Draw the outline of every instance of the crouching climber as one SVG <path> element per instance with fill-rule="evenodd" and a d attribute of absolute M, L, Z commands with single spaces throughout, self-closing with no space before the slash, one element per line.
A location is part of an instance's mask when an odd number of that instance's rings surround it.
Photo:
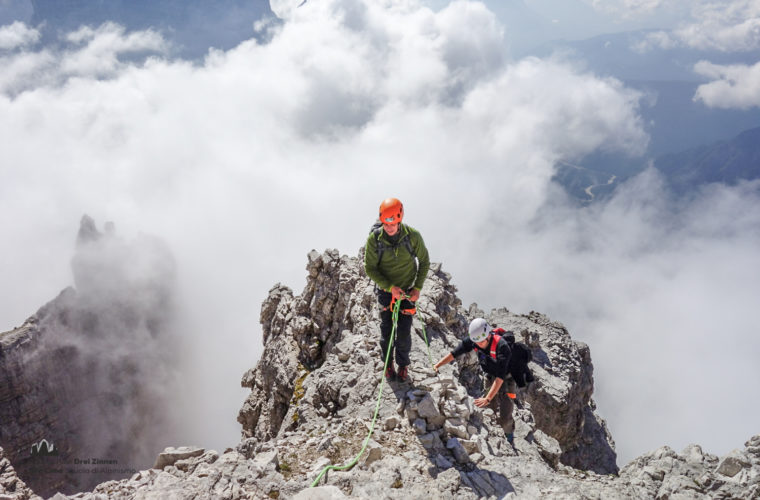
<path fill-rule="evenodd" d="M 512 400 L 515 394 L 514 380 L 508 376 L 511 355 L 511 351 L 507 340 L 491 330 L 485 319 L 477 318 L 472 321 L 469 326 L 469 336 L 462 341 L 457 347 L 434 365 L 436 372 L 440 367 L 449 363 L 459 356 L 473 350 L 477 352 L 479 364 L 485 374 L 484 383 L 484 392 L 487 391 L 485 396 L 475 400 L 475 405 L 481 408 L 490 406 L 498 417 L 499 423 L 504 431 L 509 442 L 513 444 L 514 434 L 514 420 L 512 415 L 513 405 Z"/>

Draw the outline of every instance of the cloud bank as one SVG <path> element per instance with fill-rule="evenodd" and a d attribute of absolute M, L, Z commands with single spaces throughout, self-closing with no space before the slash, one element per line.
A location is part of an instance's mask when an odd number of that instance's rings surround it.
<path fill-rule="evenodd" d="M 675 31 L 674 36 L 686 46 L 703 50 L 716 50 L 725 52 L 744 51 L 753 51 L 760 48 L 760 6 L 757 2 L 750 0 L 734 0 L 730 2 L 702 2 L 695 5 L 693 11 L 694 22 L 686 24 Z"/>
<path fill-rule="evenodd" d="M 691 11 L 684 11 L 685 22 L 681 22 L 676 28 L 670 31 L 657 31 L 650 33 L 637 45 L 637 49 L 643 51 L 659 48 L 669 49 L 677 47 L 686 47 L 699 50 L 725 52 L 749 52 L 757 50 L 760 46 L 760 5 L 752 0 L 735 0 L 718 2 L 710 0 L 687 2 Z M 654 0 L 643 4 L 650 6 L 645 10 L 652 11 L 667 4 L 675 7 L 680 2 L 668 2 Z M 637 12 L 637 8 L 626 8 L 620 10 L 629 14 Z M 687 6 L 681 2 L 680 8 Z"/>
<path fill-rule="evenodd" d="M 752 66 L 744 65 L 718 65 L 705 61 L 701 61 L 695 67 L 695 72 L 714 80 L 708 83 L 699 86 L 693 99 L 703 102 L 707 107 L 747 109 L 760 106 L 760 61 Z"/>
<path fill-rule="evenodd" d="M 633 48 L 636 52 L 643 53 L 658 49 L 667 50 L 686 48 L 712 53 L 750 55 L 760 49 L 760 4 L 752 0 L 735 0 L 718 2 L 711 0 L 688 2 L 689 12 L 683 14 L 688 18 L 671 31 L 660 30 L 648 33 L 634 43 Z M 703 102 L 707 107 L 747 109 L 758 105 L 760 98 L 760 78 L 758 74 L 758 64 L 714 64 L 704 59 L 694 66 L 694 72 L 713 80 L 700 86 L 694 96 L 694 100 Z M 667 8 L 684 8 L 688 5 L 679 1 L 648 0 L 634 1 L 623 0 L 604 7 L 602 2 L 592 1 L 596 8 L 612 8 L 622 15 L 634 15 L 642 11 L 653 12 Z"/>
<path fill-rule="evenodd" d="M 695 387 L 716 388 L 703 376 L 709 336 L 722 336 L 733 358 L 711 359 L 715 367 L 757 379 L 758 369 L 749 356 L 756 350 L 747 297 L 758 296 L 758 222 L 748 207 L 758 207 L 757 185 L 709 190 L 682 207 L 671 200 L 651 171 L 607 203 L 577 210 L 551 181 L 556 161 L 576 159 L 599 149 L 641 154 L 648 140 L 637 112 L 640 95 L 613 79 L 602 79 L 557 60 L 532 58 L 513 61 L 505 48 L 503 28 L 480 2 L 456 1 L 436 13 L 416 1 L 324 0 L 291 10 L 284 25 L 267 27 L 271 41 L 264 46 L 251 39 L 228 51 L 212 51 L 201 65 L 138 54 L 129 49 L 161 53 L 162 40 L 150 32 L 127 33 L 110 24 L 68 37 L 59 52 L 18 43 L 4 53 L 0 73 L 0 133 L 3 137 L 0 227 L 7 245 L 1 263 L 7 300 L 0 304 L 0 320 L 10 328 L 72 281 L 67 266 L 77 222 L 85 211 L 98 220 L 116 220 L 122 234 L 140 231 L 161 235 L 176 256 L 183 330 L 189 349 L 185 382 L 196 396 L 187 405 L 187 441 L 223 449 L 238 438 L 235 416 L 244 396 L 238 380 L 260 355 L 259 307 L 273 283 L 282 282 L 301 292 L 307 251 L 334 247 L 353 256 L 362 244 L 381 200 L 392 195 L 404 200 L 408 222 L 421 230 L 432 256 L 452 274 L 465 302 L 550 313 L 593 347 L 600 412 L 608 417 L 623 461 L 664 443 L 680 446 L 696 440 L 717 453 L 738 445 L 753 433 L 751 417 L 760 408 L 734 389 L 722 387 L 723 408 L 752 410 L 720 415 L 727 427 L 704 432 L 716 412 L 693 395 Z M 698 415 L 683 426 L 685 410 Z M 662 424 L 678 420 L 678 430 Z"/>
<path fill-rule="evenodd" d="M 40 38 L 40 34 L 38 30 L 29 27 L 24 23 L 16 21 L 15 23 L 0 27 L 0 50 L 8 50 L 29 45 L 37 42 Z"/>

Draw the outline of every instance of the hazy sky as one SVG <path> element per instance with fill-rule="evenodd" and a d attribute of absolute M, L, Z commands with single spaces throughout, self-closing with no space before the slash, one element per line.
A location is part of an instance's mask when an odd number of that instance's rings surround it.
<path fill-rule="evenodd" d="M 187 385 L 204 405 L 191 408 L 187 442 L 224 449 L 238 440 L 237 412 L 245 396 L 238 381 L 261 353 L 259 309 L 270 287 L 280 281 L 302 292 L 307 252 L 334 248 L 356 256 L 382 199 L 393 195 L 404 201 L 408 223 L 421 230 L 433 259 L 451 273 L 464 303 L 547 313 L 592 347 L 599 408 L 617 441 L 620 464 L 665 443 L 679 450 L 694 441 L 714 453 L 726 453 L 756 433 L 760 402 L 745 392 L 746 385 L 760 378 L 760 337 L 753 312 L 760 293 L 760 200 L 758 183 L 705 187 L 686 200 L 672 200 L 655 171 L 646 171 L 608 201 L 578 210 L 551 180 L 557 160 L 572 161 L 598 149 L 641 155 L 649 139 L 639 116 L 640 94 L 615 80 L 586 73 L 582 64 L 558 58 L 514 58 L 508 23 L 482 3 L 405 0 L 319 0 L 294 10 L 271 2 L 285 24 L 256 26 L 272 38 L 265 46 L 249 40 L 226 52 L 213 51 L 200 64 L 167 59 L 165 39 L 157 32 L 127 33 L 115 23 L 69 33 L 60 49 L 40 46 L 38 29 L 20 21 L 0 27 L 0 230 L 2 234 L 0 330 L 15 327 L 72 281 L 69 264 L 80 217 L 86 212 L 99 222 L 115 220 L 117 232 L 128 237 L 143 232 L 161 235 L 177 258 L 191 357 Z M 657 51 L 676 44 L 749 54 L 760 46 L 758 2 L 644 0 L 564 2 L 525 1 L 542 20 L 554 9 L 567 36 L 580 37 L 587 18 L 589 34 L 634 27 L 662 28 L 641 39 L 641 50 Z M 694 70 L 706 79 L 695 98 L 706 106 L 748 108 L 760 106 L 760 64 L 725 66 L 704 60 Z M 156 56 L 131 63 L 128 56 L 149 51 Z"/>

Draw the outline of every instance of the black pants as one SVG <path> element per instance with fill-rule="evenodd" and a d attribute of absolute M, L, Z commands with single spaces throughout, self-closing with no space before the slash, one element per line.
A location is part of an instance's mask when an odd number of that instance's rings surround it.
<path fill-rule="evenodd" d="M 498 392 L 494 397 L 489 405 L 496 415 L 499 424 L 507 435 L 514 433 L 515 424 L 514 419 L 512 414 L 514 405 L 512 400 L 506 393 L 516 393 L 516 386 L 514 381 L 509 374 L 504 381 Z M 483 387 L 486 396 L 494 381 L 494 377 L 490 375 L 486 374 Z"/>
<path fill-rule="evenodd" d="M 391 348 L 391 355 L 390 360 L 393 361 L 393 352 L 395 346 L 395 359 L 398 366 L 402 367 L 410 365 L 409 353 L 411 349 L 411 329 L 413 316 L 405 314 L 399 313 L 398 318 L 397 327 L 394 339 L 394 344 Z M 389 341 L 393 326 L 392 311 L 389 307 L 392 297 L 391 293 L 377 289 L 377 295 L 381 310 L 380 314 L 381 326 L 380 324 L 381 334 L 380 343 L 383 361 L 385 361 Z M 410 309 L 416 307 L 414 303 L 404 299 L 401 303 L 400 309 Z"/>

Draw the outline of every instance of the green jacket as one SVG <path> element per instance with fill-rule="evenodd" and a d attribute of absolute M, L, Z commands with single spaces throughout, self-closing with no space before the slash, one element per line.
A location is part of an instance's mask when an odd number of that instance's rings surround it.
<path fill-rule="evenodd" d="M 378 264 L 377 253 L 377 240 L 374 233 L 370 233 L 365 246 L 364 263 L 366 273 L 382 290 L 389 291 L 393 285 L 406 290 L 413 288 L 421 290 L 430 266 L 429 256 L 421 234 L 413 228 L 402 223 L 399 228 L 400 236 L 396 243 L 395 247 L 387 248 L 382 255 L 382 260 Z M 416 254 L 417 262 L 401 241 L 407 235 Z M 379 238 L 385 242 L 386 247 L 393 245 L 389 236 L 381 229 Z"/>

